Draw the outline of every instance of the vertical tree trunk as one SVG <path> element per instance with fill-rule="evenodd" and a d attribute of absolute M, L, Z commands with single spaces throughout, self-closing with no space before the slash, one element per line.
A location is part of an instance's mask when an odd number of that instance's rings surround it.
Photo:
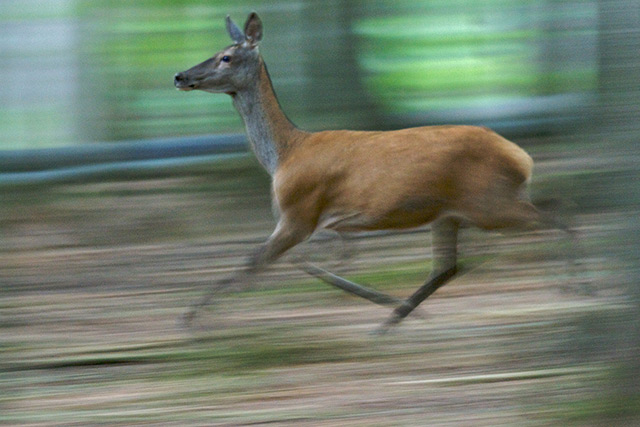
<path fill-rule="evenodd" d="M 608 131 L 618 132 L 631 130 L 640 131 L 640 52 L 640 3 L 632 0 L 600 0 L 599 4 L 600 26 L 599 30 L 600 66 L 601 126 Z"/>
<path fill-rule="evenodd" d="M 639 156 L 638 138 L 640 134 L 640 2 L 629 0 L 599 0 L 600 26 L 599 32 L 600 42 L 600 128 L 602 141 L 612 153 Z M 623 211 L 630 212 L 629 219 L 617 241 L 617 254 L 624 268 L 624 284 L 628 290 L 627 296 L 631 306 L 625 316 L 620 318 L 617 324 L 620 361 L 623 367 L 611 391 L 617 399 L 619 422 L 639 421 L 640 379 L 640 272 L 637 259 L 640 255 L 640 220 L 638 216 L 640 205 L 640 173 L 636 170 L 608 183 L 614 188 L 624 188 L 625 200 L 611 200 L 612 204 Z"/>
<path fill-rule="evenodd" d="M 363 77 L 357 58 L 357 36 L 353 34 L 353 23 L 358 19 L 359 3 L 352 0 L 329 0 L 321 2 L 308 0 L 304 4 L 304 11 L 302 15 L 304 22 L 303 38 L 306 49 L 303 61 L 306 79 L 305 90 L 305 102 L 308 116 L 320 118 L 322 122 L 312 120 L 311 127 L 319 129 L 336 128 L 378 129 L 384 127 L 381 115 L 374 101 L 368 94 L 363 84 Z"/>

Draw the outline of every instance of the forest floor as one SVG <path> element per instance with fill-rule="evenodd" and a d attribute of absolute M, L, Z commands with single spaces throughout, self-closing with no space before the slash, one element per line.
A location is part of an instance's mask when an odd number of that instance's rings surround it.
<path fill-rule="evenodd" d="M 469 271 L 440 289 L 394 330 L 382 337 L 371 334 L 390 314 L 389 309 L 349 296 L 295 270 L 287 256 L 249 288 L 225 294 L 203 310 L 190 329 L 178 322 L 190 303 L 203 294 L 211 283 L 237 269 L 273 227 L 266 178 L 241 170 L 235 175 L 61 186 L 52 190 L 33 190 L 17 196 L 4 195 L 0 280 L 0 423 L 27 425 L 263 425 L 375 426 L 444 425 L 469 426 L 599 424 L 591 416 L 595 402 L 606 405 L 602 393 L 616 368 L 611 319 L 628 307 L 616 259 L 606 255 L 627 214 L 593 205 L 584 210 L 580 200 L 593 200 L 595 190 L 580 199 L 571 220 L 581 242 L 577 266 L 566 263 L 572 248 L 557 231 L 496 235 L 467 228 L 462 231 L 459 256 Z M 317 238 L 294 251 L 333 271 L 399 297 L 406 297 L 421 285 L 430 267 L 429 230 L 425 229 L 410 232 L 356 236 L 347 242 L 354 255 L 343 263 L 338 240 Z M 572 168 L 565 163 L 551 160 L 540 167 L 549 180 L 540 186 L 572 193 L 570 181 L 598 183 L 601 168 Z"/>

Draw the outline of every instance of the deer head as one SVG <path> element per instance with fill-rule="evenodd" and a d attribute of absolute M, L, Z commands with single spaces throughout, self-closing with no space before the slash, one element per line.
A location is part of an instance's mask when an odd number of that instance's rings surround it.
<path fill-rule="evenodd" d="M 257 14 L 254 12 L 249 15 L 243 32 L 227 15 L 226 22 L 227 31 L 234 43 L 216 54 L 211 58 L 185 71 L 175 74 L 174 83 L 177 89 L 185 91 L 194 90 L 201 90 L 213 93 L 223 93 L 234 94 L 248 87 L 257 81 L 257 77 L 260 71 L 260 56 L 258 50 L 258 46 L 263 34 L 262 23 Z"/>

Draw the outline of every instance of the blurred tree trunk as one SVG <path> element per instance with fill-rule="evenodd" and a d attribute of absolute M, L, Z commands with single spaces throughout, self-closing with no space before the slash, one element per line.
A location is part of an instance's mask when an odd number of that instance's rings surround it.
<path fill-rule="evenodd" d="M 601 99 L 599 115 L 602 141 L 613 154 L 638 157 L 638 137 L 640 133 L 640 3 L 636 1 L 599 0 L 600 26 L 600 95 Z M 629 213 L 629 219 L 618 239 L 617 254 L 625 270 L 623 278 L 631 308 L 618 322 L 619 335 L 616 340 L 620 343 L 617 349 L 623 367 L 611 391 L 617 399 L 617 412 L 620 422 L 637 422 L 640 417 L 640 305 L 640 272 L 638 268 L 638 258 L 640 254 L 640 220 L 638 216 L 640 205 L 640 173 L 635 169 L 611 181 L 609 185 L 625 189 L 626 196 L 624 200 L 612 200 L 612 204 Z"/>
<path fill-rule="evenodd" d="M 304 11 L 301 15 L 304 22 L 303 36 L 305 48 L 303 62 L 306 83 L 304 87 L 307 113 L 311 121 L 310 126 L 316 129 L 336 128 L 377 129 L 384 128 L 383 118 L 373 99 L 369 95 L 363 84 L 363 74 L 357 58 L 357 36 L 353 32 L 353 24 L 357 19 L 361 7 L 359 2 L 351 0 L 329 0 L 321 2 L 310 0 L 306 0 L 303 5 Z"/>
<path fill-rule="evenodd" d="M 600 24 L 599 32 L 600 38 L 600 65 L 601 125 L 609 131 L 640 130 L 640 3 L 633 0 L 600 0 L 599 4 Z"/>

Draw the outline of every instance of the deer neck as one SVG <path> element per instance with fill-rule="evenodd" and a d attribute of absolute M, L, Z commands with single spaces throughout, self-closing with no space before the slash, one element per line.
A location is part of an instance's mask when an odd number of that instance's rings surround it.
<path fill-rule="evenodd" d="M 264 63 L 261 58 L 260 63 L 259 77 L 251 87 L 237 92 L 233 95 L 233 104 L 242 117 L 245 125 L 250 145 L 261 165 L 273 176 L 289 145 L 302 133 L 287 117 L 282 110 L 275 94 L 270 77 Z"/>

